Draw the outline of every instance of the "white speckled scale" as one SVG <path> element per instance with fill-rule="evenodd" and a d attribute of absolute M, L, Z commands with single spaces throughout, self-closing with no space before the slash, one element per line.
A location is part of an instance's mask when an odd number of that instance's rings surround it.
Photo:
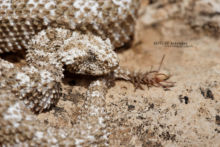
<path fill-rule="evenodd" d="M 129 41 L 134 31 L 134 25 L 136 17 L 136 13 L 138 5 L 138 0 L 110 0 L 106 1 L 92 0 L 47 0 L 24 0 L 14 1 L 4 0 L 0 0 L 0 51 L 2 52 L 15 51 L 23 48 L 27 48 L 27 44 L 32 37 L 34 35 L 48 27 L 59 27 L 72 30 L 90 31 L 104 39 L 109 38 L 114 46 L 114 47 L 118 47 Z"/>
<path fill-rule="evenodd" d="M 27 53 L 26 57 L 27 65 L 19 67 L 0 59 L 0 143 L 9 146 L 17 145 L 20 146 L 38 145 L 40 144 L 45 146 L 52 145 L 66 145 L 87 146 L 94 145 L 107 146 L 107 142 L 109 133 L 106 128 L 107 115 L 105 111 L 105 95 L 107 90 L 106 81 L 105 79 L 95 81 L 90 85 L 87 94 L 87 100 L 82 111 L 84 111 L 77 121 L 77 125 L 63 133 L 63 129 L 57 129 L 50 127 L 40 125 L 35 122 L 34 115 L 27 110 L 24 105 L 33 111 L 38 113 L 48 109 L 55 105 L 61 96 L 62 92 L 61 81 L 63 77 L 63 66 L 65 65 L 69 71 L 73 73 L 97 76 L 107 75 L 115 71 L 114 76 L 123 77 L 121 70 L 117 70 L 119 65 L 119 61 L 114 49 L 123 45 L 130 40 L 134 32 L 134 26 L 136 17 L 136 13 L 139 5 L 139 0 L 107 0 L 105 1 L 97 0 L 18 0 L 14 1 L 8 0 L 0 0 L 0 53 L 9 52 L 17 52 L 22 49 L 26 49 Z M 23 103 L 17 99 L 23 100 Z"/>

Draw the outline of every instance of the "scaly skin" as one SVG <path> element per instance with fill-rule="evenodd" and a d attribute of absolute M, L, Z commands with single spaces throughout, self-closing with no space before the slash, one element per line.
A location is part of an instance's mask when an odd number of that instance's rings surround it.
<path fill-rule="evenodd" d="M 106 82 L 103 78 L 96 81 L 92 82 L 88 89 L 87 96 L 87 100 L 82 110 L 81 114 L 78 118 L 75 125 L 71 129 L 59 128 L 54 128 L 47 125 L 43 123 L 38 122 L 35 115 L 28 110 L 23 102 L 18 100 L 16 94 L 11 89 L 15 81 L 13 80 L 17 74 L 18 69 L 12 64 L 7 62 L 0 59 L 0 70 L 1 68 L 0 76 L 1 85 L 0 92 L 0 133 L 0 141 L 1 145 L 10 146 L 18 145 L 19 146 L 59 146 L 63 145 L 70 146 L 108 146 L 108 137 L 109 133 L 105 121 L 109 120 L 105 110 L 105 95 L 107 91 Z"/>
<path fill-rule="evenodd" d="M 70 72 L 89 75 L 107 75 L 114 71 L 118 66 L 118 59 L 114 49 L 123 45 L 129 41 L 134 32 L 134 27 L 138 5 L 138 0 L 123 0 L 119 1 L 115 0 L 104 1 L 94 0 L 89 1 L 85 0 L 64 0 L 60 1 L 50 0 L 46 1 L 38 0 L 28 0 L 10 1 L 0 0 L 0 52 L 17 52 L 24 49 L 27 50 L 26 65 L 22 67 L 17 67 L 11 63 L 0 59 L 0 82 L 1 80 L 0 89 L 0 120 L 1 125 L 0 130 L 0 143 L 7 146 L 17 145 L 22 146 L 26 145 L 31 146 L 41 145 L 46 146 L 57 145 L 96 146 L 107 146 L 109 133 L 106 125 L 107 117 L 105 110 L 105 95 L 107 91 L 107 83 L 106 79 L 100 79 L 91 83 L 88 89 L 86 101 L 81 114 L 72 129 L 57 129 L 35 121 L 35 115 L 26 108 L 30 108 L 34 113 L 39 113 L 50 108 L 57 102 L 62 94 L 61 80 L 63 77 L 63 67 L 65 64 Z"/>
<path fill-rule="evenodd" d="M 4 0 L 0 0 L 0 51 L 15 51 L 24 48 L 28 48 L 28 43 L 31 38 L 38 33 L 43 30 L 50 27 L 57 28 L 64 28 L 72 31 L 77 30 L 77 31 L 90 32 L 99 36 L 103 39 L 109 38 L 114 47 L 119 47 L 130 40 L 130 38 L 133 34 L 136 15 L 139 3 L 139 0 L 109 0 L 107 1 L 93 0 L 88 1 L 86 0 L 20 0 L 14 1 Z"/>

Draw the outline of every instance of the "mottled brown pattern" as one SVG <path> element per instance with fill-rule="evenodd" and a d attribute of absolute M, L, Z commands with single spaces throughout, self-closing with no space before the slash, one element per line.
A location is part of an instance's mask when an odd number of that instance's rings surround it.
<path fill-rule="evenodd" d="M 118 58 L 114 49 L 123 45 L 129 41 L 134 32 L 134 27 L 136 16 L 136 12 L 139 5 L 138 0 L 115 0 L 105 1 L 93 0 L 89 1 L 83 0 L 66 0 L 62 1 L 48 0 L 22 0 L 16 1 L 0 0 L 0 52 L 17 52 L 23 49 L 27 50 L 26 60 L 28 64 L 17 68 L 16 65 L 0 59 L 0 100 L 1 104 L 0 113 L 0 143 L 7 146 L 11 146 L 15 145 L 22 146 L 26 145 L 30 146 L 43 145 L 62 145 L 91 146 L 89 145 L 107 146 L 109 133 L 106 124 L 108 117 L 105 111 L 105 96 L 107 89 L 106 79 L 99 79 L 91 83 L 86 94 L 87 100 L 75 125 L 70 129 L 57 129 L 40 123 L 35 119 L 35 115 L 29 112 L 28 108 L 34 112 L 39 113 L 54 106 L 62 95 L 61 81 L 63 77 L 63 67 L 65 64 L 70 72 L 88 75 L 98 75 L 98 76 L 110 74 L 118 67 Z"/>

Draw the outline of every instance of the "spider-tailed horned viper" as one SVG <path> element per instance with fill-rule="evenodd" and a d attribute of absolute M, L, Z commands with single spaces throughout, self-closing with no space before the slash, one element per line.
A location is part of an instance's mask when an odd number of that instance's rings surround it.
<path fill-rule="evenodd" d="M 70 145 L 83 146 L 92 145 L 107 146 L 109 133 L 105 123 L 107 119 L 105 108 L 105 96 L 107 89 L 107 81 L 104 77 L 111 74 L 115 79 L 119 78 L 130 81 L 137 85 L 144 84 L 149 86 L 157 83 L 148 79 L 148 74 L 133 75 L 129 72 L 119 68 L 119 61 L 114 49 L 122 46 L 129 41 L 134 32 L 135 21 L 139 4 L 139 0 L 0 0 L 0 52 L 18 52 L 24 48 L 27 52 L 26 57 L 27 65 L 22 67 L 18 67 L 14 64 L 0 58 L 0 144 L 7 146 L 16 145 L 20 146 L 51 145 Z M 91 83 L 88 89 L 86 102 L 83 111 L 87 112 L 81 114 L 73 128 L 67 130 L 54 128 L 41 124 L 36 123 L 34 115 L 28 109 L 38 113 L 48 109 L 57 102 L 62 94 L 61 81 L 63 77 L 63 68 L 64 64 L 69 72 L 95 76 L 103 76 L 103 77 Z"/>

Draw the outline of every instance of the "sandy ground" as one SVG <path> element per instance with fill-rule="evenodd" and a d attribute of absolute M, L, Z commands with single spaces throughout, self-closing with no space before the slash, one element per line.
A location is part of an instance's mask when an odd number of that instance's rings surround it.
<path fill-rule="evenodd" d="M 176 21 L 168 22 L 174 26 L 172 30 L 153 26 L 145 26 L 141 19 L 138 20 L 134 44 L 128 49 L 119 50 L 120 65 L 134 71 L 149 71 L 151 67 L 158 70 L 162 56 L 166 55 L 161 70 L 165 70 L 170 73 L 171 77 L 169 81 L 175 82 L 175 86 L 167 90 L 160 87 L 144 88 L 144 90 L 135 90 L 133 84 L 122 81 L 116 81 L 114 86 L 109 89 L 106 99 L 107 104 L 106 108 L 110 118 L 109 124 L 111 133 L 109 142 L 111 146 L 137 147 L 141 146 L 145 147 L 176 146 L 190 146 L 195 147 L 199 146 L 216 147 L 220 146 L 220 57 L 220 40 L 195 33 L 186 26 L 180 27 L 183 23 Z M 71 127 L 74 123 L 85 100 L 85 93 L 89 79 L 67 76 L 67 74 L 63 84 L 67 95 L 59 101 L 56 107 L 49 112 L 43 113 L 38 116 L 39 120 L 56 127 Z M 184 44 L 177 47 L 170 42 L 184 42 Z M 179 30 L 175 31 L 175 26 L 178 26 Z M 160 32 L 165 30 L 165 35 Z M 166 42 L 170 43 L 167 46 Z"/>

